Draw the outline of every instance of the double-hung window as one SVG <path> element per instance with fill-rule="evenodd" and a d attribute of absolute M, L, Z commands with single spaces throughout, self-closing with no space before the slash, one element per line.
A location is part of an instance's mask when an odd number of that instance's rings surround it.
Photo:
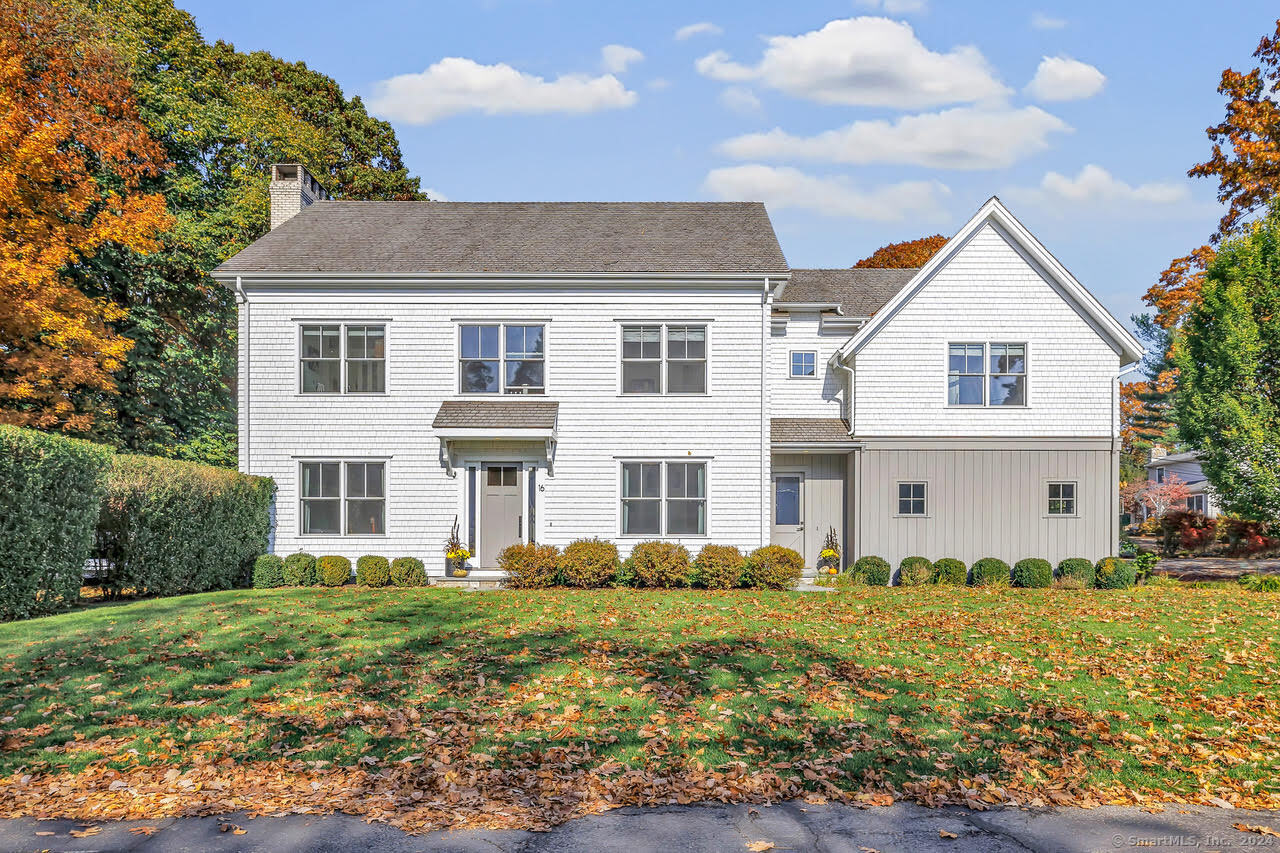
<path fill-rule="evenodd" d="M 790 377 L 795 378 L 811 378 L 816 376 L 816 352 L 810 351 L 791 351 L 790 356 Z"/>
<path fill-rule="evenodd" d="M 655 324 L 630 324 L 622 326 L 621 393 L 626 394 L 705 394 L 707 390 L 707 327 L 703 325 Z"/>
<path fill-rule="evenodd" d="M 1076 503 L 1076 482 L 1051 482 L 1047 484 L 1048 494 L 1048 516 L 1073 516 L 1077 514 Z"/>
<path fill-rule="evenodd" d="M 385 462 L 306 461 L 300 464 L 300 530 L 303 535 L 379 535 L 385 534 Z"/>
<path fill-rule="evenodd" d="M 705 535 L 707 528 L 707 497 L 706 464 L 702 462 L 624 462 L 621 466 L 621 534 L 627 536 L 656 535 Z"/>
<path fill-rule="evenodd" d="M 462 324 L 459 331 L 459 362 L 460 390 L 464 393 L 543 394 L 545 390 L 545 359 L 544 326 L 540 324 Z"/>
<path fill-rule="evenodd" d="M 306 394 L 385 393 L 386 355 L 385 346 L 386 330 L 383 324 L 302 324 L 300 328 L 300 392 Z"/>
<path fill-rule="evenodd" d="M 948 348 L 948 404 L 952 406 L 1022 406 L 1026 404 L 1027 376 L 1026 345 L 1021 343 L 951 343 Z"/>

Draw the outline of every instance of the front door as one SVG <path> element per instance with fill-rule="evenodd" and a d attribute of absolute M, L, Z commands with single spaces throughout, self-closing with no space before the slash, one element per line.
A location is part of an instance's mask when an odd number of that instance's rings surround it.
<path fill-rule="evenodd" d="M 804 517 L 804 475 L 798 472 L 793 473 L 775 473 L 773 479 L 772 543 L 793 549 L 802 554 L 806 553 L 804 545 L 805 532 Z"/>
<path fill-rule="evenodd" d="M 482 568 L 493 568 L 498 566 L 498 554 L 507 546 L 522 540 L 523 532 L 522 506 L 519 485 L 519 466 L 514 464 L 485 464 L 482 475 L 478 565 Z"/>

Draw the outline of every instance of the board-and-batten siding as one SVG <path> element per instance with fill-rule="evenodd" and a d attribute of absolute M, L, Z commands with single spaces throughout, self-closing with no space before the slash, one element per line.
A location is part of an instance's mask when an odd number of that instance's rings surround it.
<path fill-rule="evenodd" d="M 820 313 L 816 312 L 793 312 L 788 315 L 785 334 L 771 334 L 768 373 L 771 396 L 770 405 L 773 417 L 810 418 L 845 418 L 843 380 L 828 364 L 829 359 L 847 339 L 848 335 L 821 335 Z M 815 378 L 791 378 L 790 373 L 790 354 L 794 351 L 809 351 L 815 354 Z"/>
<path fill-rule="evenodd" d="M 932 560 L 950 556 L 971 565 L 975 560 L 992 555 L 1012 564 L 1026 557 L 1043 557 L 1055 564 L 1066 557 L 1084 557 L 1094 561 L 1112 553 L 1111 524 L 1110 452 L 1091 450 L 901 450 L 864 450 L 860 460 L 862 470 L 860 502 L 854 507 L 859 553 L 886 557 L 895 568 L 905 556 L 922 556 Z M 902 481 L 928 482 L 927 517 L 897 517 L 897 484 Z M 1077 481 L 1077 517 L 1048 517 L 1047 481 Z"/>
<path fill-rule="evenodd" d="M 1002 233 L 989 224 L 981 229 L 857 353 L 854 432 L 858 436 L 1111 436 L 1115 401 L 1111 392 L 1119 369 L 1119 356 Z M 952 407 L 947 405 L 948 344 L 994 342 L 1028 344 L 1028 405 L 1024 407 Z"/>
<path fill-rule="evenodd" d="M 806 568 L 816 566 L 823 542 L 829 529 L 834 527 L 842 545 L 842 555 L 846 541 L 845 524 L 845 478 L 848 455 L 816 453 L 802 454 L 780 454 L 773 455 L 773 470 L 774 474 L 798 472 L 804 474 L 803 517 L 805 524 L 803 554 Z"/>
<path fill-rule="evenodd" d="M 636 540 L 619 536 L 619 456 L 708 460 L 709 536 L 682 539 L 694 551 L 706 540 L 751 549 L 763 543 L 768 493 L 758 485 L 767 467 L 767 432 L 763 430 L 762 347 L 765 324 L 758 280 L 730 289 L 687 283 L 678 288 L 621 287 L 614 283 L 588 283 L 575 287 L 508 288 L 354 289 L 325 292 L 247 286 L 250 302 L 240 310 L 242 469 L 274 478 L 279 486 L 276 549 L 280 554 L 302 549 L 318 554 L 419 556 L 437 570 L 441 548 L 456 515 L 463 524 L 465 476 L 448 477 L 431 423 L 442 400 L 458 397 L 456 320 L 546 323 L 547 399 L 560 402 L 554 476 L 539 471 L 538 540 L 559 545 L 586 535 L 616 540 L 625 555 Z M 387 458 L 387 535 L 375 537 L 303 536 L 299 531 L 298 458 Z M 619 393 L 619 320 L 701 322 L 708 326 L 709 394 L 704 396 L 623 397 Z M 387 393 L 383 395 L 305 395 L 298 393 L 298 324 L 307 320 L 387 323 Z M 542 443 L 514 447 L 503 443 L 494 452 L 541 454 Z"/>

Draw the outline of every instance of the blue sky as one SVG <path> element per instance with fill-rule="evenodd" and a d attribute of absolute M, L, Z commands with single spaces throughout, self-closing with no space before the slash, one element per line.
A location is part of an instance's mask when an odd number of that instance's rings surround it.
<path fill-rule="evenodd" d="M 1227 2 L 957 2 L 953 0 L 849 0 L 805 3 L 657 2 L 638 4 L 536 0 L 341 3 L 180 0 L 207 37 L 301 61 L 331 76 L 396 127 L 408 167 L 439 196 L 453 200 L 765 200 L 791 266 L 848 266 L 886 242 L 955 231 L 986 198 L 995 193 L 1121 319 L 1143 309 L 1140 296 L 1170 260 L 1205 242 L 1220 213 L 1213 181 L 1187 179 L 1186 170 L 1210 151 L 1203 129 L 1222 119 L 1224 102 L 1215 90 L 1223 67 L 1249 68 L 1259 38 L 1275 29 L 1275 3 L 1234 0 Z"/>

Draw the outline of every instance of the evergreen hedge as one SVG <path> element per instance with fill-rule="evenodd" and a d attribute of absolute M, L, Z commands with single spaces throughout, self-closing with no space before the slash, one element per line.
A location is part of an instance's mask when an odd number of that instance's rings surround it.
<path fill-rule="evenodd" d="M 390 581 L 390 564 L 387 558 L 374 555 L 366 555 L 358 558 L 356 565 L 356 582 L 361 585 L 373 587 L 383 587 L 388 585 Z"/>
<path fill-rule="evenodd" d="M 53 612 L 76 603 L 82 582 L 84 566 L 92 551 L 95 525 L 111 456 L 111 449 L 83 441 L 0 424 L 0 619 L 13 620 Z"/>
<path fill-rule="evenodd" d="M 283 571 L 285 562 L 278 555 L 270 554 L 265 554 L 258 557 L 254 565 L 252 581 L 253 587 L 259 589 L 280 587 L 284 585 Z"/>
<path fill-rule="evenodd" d="M 889 584 L 892 571 L 890 564 L 884 559 L 878 556 L 868 555 L 855 560 L 852 573 L 857 581 L 874 586 L 885 586 Z"/>
<path fill-rule="evenodd" d="M 427 586 L 428 581 L 422 561 L 413 557 L 399 557 L 391 561 L 389 572 L 391 584 L 397 587 L 416 587 Z"/>
<path fill-rule="evenodd" d="M 937 585 L 966 585 L 968 577 L 968 569 L 964 562 L 954 558 L 942 558 L 933 563 L 930 582 Z"/>
<path fill-rule="evenodd" d="M 1018 561 L 1014 566 L 1012 576 L 1014 586 L 1028 588 L 1045 588 L 1051 585 L 1053 578 L 1053 569 L 1051 564 L 1046 560 L 1038 558 L 1029 558 Z"/>
<path fill-rule="evenodd" d="M 975 562 L 972 567 L 971 580 L 972 586 L 1009 586 L 1011 582 L 1011 570 L 1009 565 L 999 558 L 989 557 L 984 557 Z"/>
<path fill-rule="evenodd" d="M 117 595 L 128 589 L 140 594 L 171 595 L 244 586 L 255 558 L 267 549 L 270 526 L 270 509 L 275 490 L 272 480 L 196 463 L 138 455 L 118 455 L 112 458 L 98 518 L 97 555 L 111 562 L 104 584 L 108 594 Z"/>
<path fill-rule="evenodd" d="M 1057 572 L 1059 579 L 1076 581 L 1086 588 L 1093 587 L 1095 580 L 1095 566 L 1090 560 L 1083 558 L 1067 558 L 1058 563 Z"/>

